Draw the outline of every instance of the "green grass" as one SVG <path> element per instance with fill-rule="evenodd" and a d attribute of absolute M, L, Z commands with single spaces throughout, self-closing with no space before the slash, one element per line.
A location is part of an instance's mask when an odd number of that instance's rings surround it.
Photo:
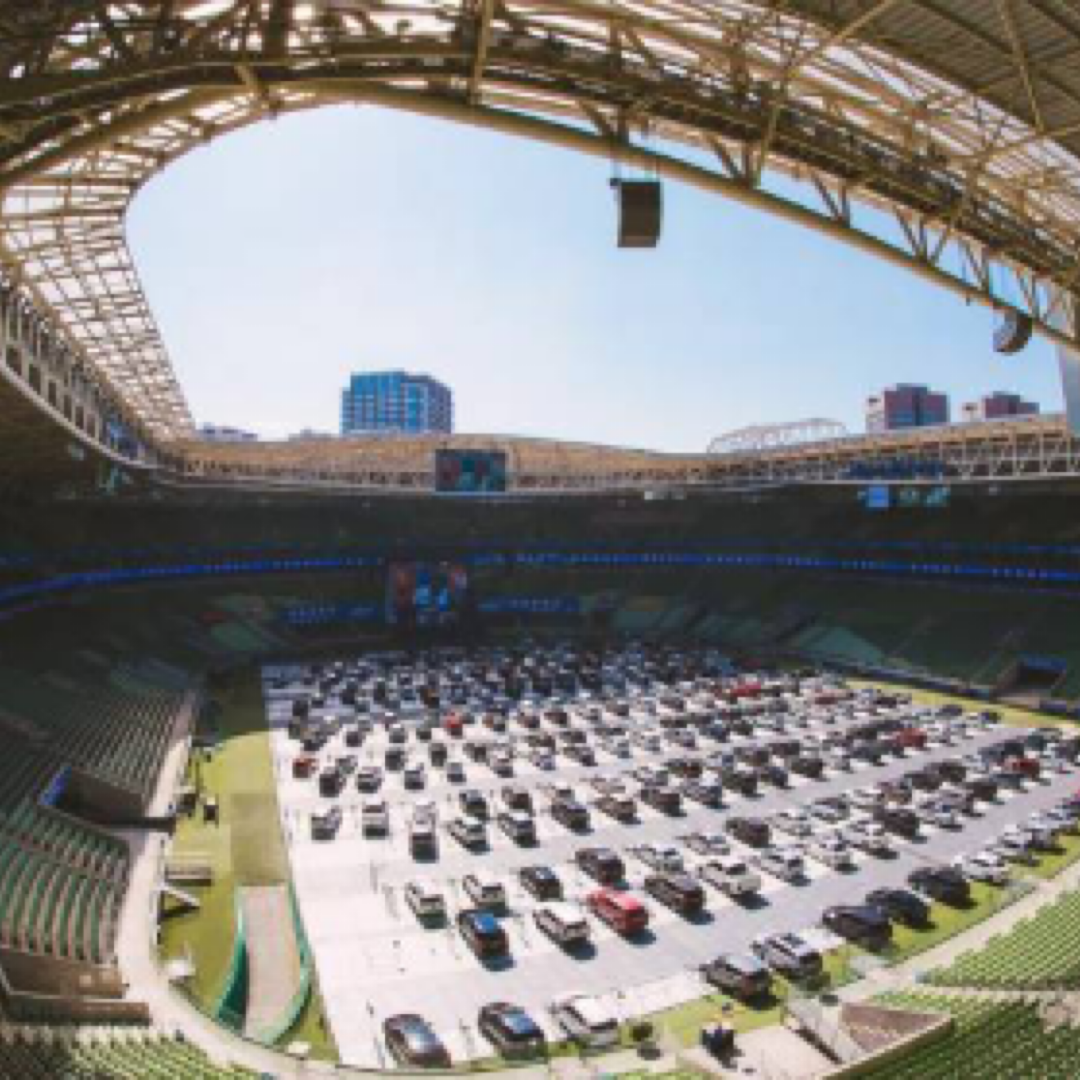
<path fill-rule="evenodd" d="M 257 671 L 249 670 L 215 692 L 223 708 L 217 722 L 218 747 L 206 758 L 194 753 L 187 779 L 218 799 L 221 823 L 204 823 L 201 812 L 178 822 L 173 852 L 177 856 L 207 857 L 214 867 L 213 885 L 189 890 L 203 903 L 199 912 L 179 912 L 172 900 L 165 903 L 160 950 L 163 960 L 191 954 L 198 968 L 189 989 L 198 1007 L 210 1011 L 219 999 L 231 957 L 235 932 L 235 892 L 244 884 L 270 884 L 290 881 L 288 858 L 280 828 L 270 743 Z M 297 1040 L 309 1043 L 313 1057 L 334 1062 L 338 1058 L 331 1034 L 322 1026 L 323 1004 L 315 989 L 296 1025 L 279 1042 L 280 1047 Z"/>

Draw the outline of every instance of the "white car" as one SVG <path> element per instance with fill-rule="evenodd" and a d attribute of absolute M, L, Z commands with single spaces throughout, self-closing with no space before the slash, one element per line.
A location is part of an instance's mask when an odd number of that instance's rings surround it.
<path fill-rule="evenodd" d="M 534 919 L 536 926 L 562 947 L 573 947 L 585 944 L 590 940 L 590 931 L 588 923 L 581 911 L 576 905 L 562 901 L 553 901 L 539 906 L 534 913 Z"/>
<path fill-rule="evenodd" d="M 848 800 L 852 806 L 862 810 L 870 811 L 880 804 L 881 800 L 881 793 L 874 787 L 856 789 L 848 794 Z"/>
<path fill-rule="evenodd" d="M 849 845 L 836 834 L 828 834 L 815 838 L 807 847 L 807 854 L 818 861 L 834 869 L 844 870 L 853 868 L 855 864 Z"/>
<path fill-rule="evenodd" d="M 892 854 L 894 850 L 887 832 L 881 824 L 873 821 L 860 819 L 841 827 L 838 834 L 845 842 L 870 854 L 877 856 L 887 856 Z"/>
<path fill-rule="evenodd" d="M 930 799 L 918 806 L 918 814 L 930 824 L 940 828 L 951 829 L 957 829 L 961 827 L 961 821 L 959 815 L 953 807 L 941 802 Z"/>
<path fill-rule="evenodd" d="M 362 830 L 365 835 L 374 834 L 386 834 L 389 830 L 389 809 L 385 800 L 375 799 L 373 800 L 365 800 L 362 806 L 361 815 Z"/>
<path fill-rule="evenodd" d="M 953 860 L 952 865 L 966 877 L 972 880 L 997 885 L 1003 885 L 1009 880 L 1009 871 L 1002 859 L 990 851 L 983 851 L 965 856 L 960 856 Z"/>
<path fill-rule="evenodd" d="M 809 814 L 800 809 L 788 809 L 779 812 L 773 818 L 771 823 L 775 829 L 797 837 L 805 837 L 811 835 L 813 831 L 813 821 Z"/>
<path fill-rule="evenodd" d="M 549 1013 L 557 1025 L 574 1041 L 592 1048 L 605 1048 L 617 1043 L 619 1036 L 619 1020 L 612 1008 L 593 995 L 572 992 L 559 995 L 550 1004 Z"/>
<path fill-rule="evenodd" d="M 674 846 L 648 843 L 631 849 L 632 853 L 645 864 L 658 871 L 665 872 L 682 872 L 685 868 L 685 863 L 681 854 Z"/>
<path fill-rule="evenodd" d="M 463 889 L 477 907 L 490 911 L 498 911 L 507 909 L 507 895 L 504 885 L 491 875 L 484 872 L 477 872 L 464 875 L 462 882 Z"/>
<path fill-rule="evenodd" d="M 443 895 L 425 882 L 411 882 L 405 886 L 405 899 L 419 920 L 446 918 L 446 907 Z"/>
<path fill-rule="evenodd" d="M 801 880 L 805 875 L 805 863 L 801 853 L 790 847 L 767 847 L 758 852 L 754 858 L 756 865 L 765 872 L 784 881 L 790 882 Z"/>
<path fill-rule="evenodd" d="M 990 845 L 989 849 L 1001 859 L 1026 865 L 1034 865 L 1038 861 L 1027 840 L 1022 836 L 1007 832 L 1000 837 Z"/>
<path fill-rule="evenodd" d="M 698 873 L 699 878 L 704 882 L 734 897 L 745 896 L 761 891 L 761 877 L 751 869 L 745 860 L 739 856 L 731 855 L 711 860 L 701 867 Z"/>

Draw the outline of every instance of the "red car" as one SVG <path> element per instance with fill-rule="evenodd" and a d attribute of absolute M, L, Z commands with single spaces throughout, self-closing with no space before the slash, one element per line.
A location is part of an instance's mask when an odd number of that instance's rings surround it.
<path fill-rule="evenodd" d="M 642 903 L 631 896 L 611 889 L 598 889 L 588 895 L 587 903 L 590 910 L 620 934 L 631 935 L 642 932 L 648 926 L 649 920 L 648 910 Z"/>

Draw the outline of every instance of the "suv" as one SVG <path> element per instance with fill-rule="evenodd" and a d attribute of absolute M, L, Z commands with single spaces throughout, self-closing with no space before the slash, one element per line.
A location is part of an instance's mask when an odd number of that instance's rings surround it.
<path fill-rule="evenodd" d="M 568 1037 L 579 1043 L 595 1049 L 610 1047 L 619 1041 L 619 1022 L 615 1013 L 595 996 L 581 993 L 567 993 L 556 997 L 548 1008 L 553 1019 Z"/>
<path fill-rule="evenodd" d="M 542 901 L 551 900 L 561 900 L 563 896 L 563 887 L 558 877 L 553 870 L 546 866 L 525 866 L 519 872 L 519 879 L 523 887 L 537 899 Z"/>
<path fill-rule="evenodd" d="M 590 821 L 588 809 L 581 803 L 572 797 L 559 796 L 551 803 L 550 810 L 552 818 L 567 828 L 576 831 L 585 831 L 589 829 Z"/>
<path fill-rule="evenodd" d="M 665 814 L 674 815 L 681 813 L 682 809 L 682 799 L 678 791 L 674 789 L 657 785 L 647 784 L 640 790 L 640 797 L 642 802 Z"/>
<path fill-rule="evenodd" d="M 514 810 L 500 813 L 497 819 L 497 823 L 504 833 L 515 843 L 522 846 L 530 846 L 536 844 L 537 838 L 535 821 L 526 811 Z"/>
<path fill-rule="evenodd" d="M 873 811 L 873 819 L 890 831 L 907 838 L 915 838 L 919 832 L 919 820 L 917 815 L 912 811 L 905 808 L 888 805 L 875 807 Z"/>
<path fill-rule="evenodd" d="M 374 835 L 387 835 L 389 831 L 389 810 L 385 800 L 377 799 L 369 799 L 364 801 L 361 812 L 362 831 L 365 836 Z"/>
<path fill-rule="evenodd" d="M 698 875 L 702 881 L 734 897 L 748 896 L 757 893 L 761 887 L 761 877 L 752 870 L 745 860 L 740 857 L 732 855 L 710 860 L 699 870 Z"/>
<path fill-rule="evenodd" d="M 505 889 L 502 884 L 489 875 L 481 873 L 468 873 L 462 879 L 462 888 L 477 907 L 492 912 L 502 912 L 508 909 L 507 898 Z"/>
<path fill-rule="evenodd" d="M 637 817 L 636 805 L 634 799 L 626 795 L 608 794 L 596 800 L 595 805 L 597 809 L 620 822 L 627 823 L 635 821 Z"/>
<path fill-rule="evenodd" d="M 371 793 L 377 791 L 381 785 L 383 777 L 382 770 L 377 766 L 365 766 L 358 769 L 355 775 L 355 785 L 359 791 Z"/>
<path fill-rule="evenodd" d="M 826 928 L 850 941 L 875 951 L 884 948 L 891 942 L 892 936 L 891 924 L 887 915 L 877 907 L 868 905 L 835 905 L 825 910 L 822 916 L 822 923 Z"/>
<path fill-rule="evenodd" d="M 934 900 L 938 900 L 953 906 L 964 906 L 970 901 L 970 887 L 966 878 L 958 871 L 950 867 L 921 867 L 909 873 L 908 882 L 911 887 Z"/>
<path fill-rule="evenodd" d="M 482 793 L 474 789 L 470 789 L 460 792 L 459 797 L 459 805 L 463 813 L 479 819 L 486 820 L 489 816 L 489 809 L 487 801 Z"/>
<path fill-rule="evenodd" d="M 729 817 L 725 824 L 725 828 L 736 840 L 753 847 L 763 847 L 768 845 L 770 841 L 770 827 L 766 822 L 758 818 L 740 817 Z"/>
<path fill-rule="evenodd" d="M 801 881 L 806 875 L 805 863 L 801 855 L 796 851 L 790 848 L 769 846 L 763 849 L 757 854 L 756 863 L 759 868 L 773 876 L 787 882 Z"/>
<path fill-rule="evenodd" d="M 490 910 L 467 910 L 459 912 L 456 920 L 457 928 L 466 942 L 477 956 L 483 958 L 493 958 L 505 956 L 509 951 L 509 941 L 505 931 Z"/>
<path fill-rule="evenodd" d="M 772 978 L 767 968 L 756 958 L 750 955 L 722 954 L 700 968 L 700 972 L 705 981 L 714 986 L 723 992 L 744 1001 L 756 999 L 767 995 L 771 988 Z"/>
<path fill-rule="evenodd" d="M 718 781 L 686 780 L 681 787 L 681 793 L 683 797 L 694 801 L 710 809 L 716 809 L 722 807 L 723 793 L 723 787 Z"/>
<path fill-rule="evenodd" d="M 410 823 L 409 832 L 410 851 L 414 858 L 432 858 L 438 855 L 438 841 L 435 818 L 430 814 L 417 812 Z"/>
<path fill-rule="evenodd" d="M 574 858 L 578 867 L 603 885 L 615 885 L 623 879 L 625 871 L 624 863 L 615 852 L 608 848 L 593 847 L 581 849 L 576 852 Z"/>
<path fill-rule="evenodd" d="M 684 916 L 693 916 L 703 912 L 706 903 L 704 891 L 698 883 L 686 873 L 670 872 L 647 876 L 644 882 L 644 890 L 670 908 Z"/>
<path fill-rule="evenodd" d="M 649 920 L 648 910 L 637 900 L 628 894 L 607 888 L 601 888 L 589 894 L 586 899 L 589 909 L 599 918 L 619 933 L 628 936 L 640 933 L 647 928 Z"/>
<path fill-rule="evenodd" d="M 586 945 L 590 939 L 590 930 L 587 922 L 576 905 L 560 901 L 542 904 L 535 910 L 534 919 L 536 926 L 550 938 L 563 948 L 571 948 Z"/>
<path fill-rule="evenodd" d="M 410 882 L 405 888 L 404 892 L 406 901 L 418 919 L 422 922 L 442 922 L 446 916 L 446 906 L 442 895 L 425 882 Z"/>
<path fill-rule="evenodd" d="M 925 927 L 929 919 L 929 906 L 924 900 L 909 890 L 897 888 L 883 888 L 869 892 L 865 898 L 865 903 L 882 911 L 891 919 L 913 927 Z"/>
<path fill-rule="evenodd" d="M 822 975 L 823 965 L 821 954 L 796 934 L 792 933 L 761 934 L 752 941 L 751 948 L 756 956 L 775 971 L 794 981 L 815 981 Z"/>
<path fill-rule="evenodd" d="M 504 804 L 511 810 L 523 811 L 532 814 L 534 809 L 531 794 L 526 788 L 515 786 L 505 786 L 501 793 Z"/>
<path fill-rule="evenodd" d="M 462 816 L 454 819 L 448 827 L 448 833 L 464 847 L 473 851 L 483 850 L 487 846 L 487 838 L 486 829 L 482 821 Z"/>

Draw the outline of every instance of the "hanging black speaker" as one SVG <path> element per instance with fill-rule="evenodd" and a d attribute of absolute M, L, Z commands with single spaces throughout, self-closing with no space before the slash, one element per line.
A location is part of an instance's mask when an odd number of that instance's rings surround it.
<path fill-rule="evenodd" d="M 1007 355 L 1018 353 L 1029 343 L 1033 333 L 1033 320 L 1030 315 L 1012 308 L 1008 308 L 994 334 L 993 343 L 996 352 Z"/>
<path fill-rule="evenodd" d="M 626 180 L 612 179 L 611 184 L 615 191 L 619 206 L 618 247 L 623 248 L 651 248 L 656 246 L 660 237 L 662 214 L 662 194 L 660 182 L 653 180 Z"/>

